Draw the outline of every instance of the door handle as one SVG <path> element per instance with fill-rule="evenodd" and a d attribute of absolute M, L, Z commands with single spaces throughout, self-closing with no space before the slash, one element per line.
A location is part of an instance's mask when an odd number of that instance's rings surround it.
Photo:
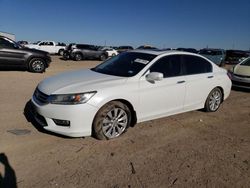
<path fill-rule="evenodd" d="M 183 79 L 182 81 L 178 81 L 177 84 L 185 83 L 185 81 Z"/>
<path fill-rule="evenodd" d="M 215 76 L 209 76 L 206 78 L 213 78 Z"/>

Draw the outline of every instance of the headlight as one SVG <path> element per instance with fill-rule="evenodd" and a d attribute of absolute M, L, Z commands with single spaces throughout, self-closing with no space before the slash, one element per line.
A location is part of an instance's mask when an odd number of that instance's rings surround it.
<path fill-rule="evenodd" d="M 93 92 L 80 93 L 76 94 L 64 94 L 54 95 L 50 95 L 49 100 L 50 103 L 53 104 L 61 104 L 65 105 L 80 104 L 86 103 L 91 97 L 93 97 L 96 92 L 97 91 L 93 91 Z"/>

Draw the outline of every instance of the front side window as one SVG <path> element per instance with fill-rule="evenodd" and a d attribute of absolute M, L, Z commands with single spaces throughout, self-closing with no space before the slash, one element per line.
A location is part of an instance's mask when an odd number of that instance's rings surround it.
<path fill-rule="evenodd" d="M 39 43 L 40 46 L 43 46 L 47 44 L 44 42 Z"/>
<path fill-rule="evenodd" d="M 172 55 L 170 56 L 166 56 L 162 58 L 153 64 L 150 69 L 150 72 L 158 72 L 163 73 L 165 79 L 167 77 L 171 77 L 180 76 L 181 74 L 181 56 L 179 55 Z"/>
<path fill-rule="evenodd" d="M 183 55 L 183 60 L 182 58 L 183 66 L 183 70 L 185 75 L 189 75 L 205 73 L 212 72 L 212 67 L 211 63 L 204 59 L 200 57 L 196 56 L 187 55 Z"/>
<path fill-rule="evenodd" d="M 111 75 L 125 77 L 130 77 L 135 75 L 141 71 L 146 65 L 156 57 L 156 55 L 143 53 L 129 52 L 124 52 L 124 53 L 109 59 L 108 60 L 92 69 L 90 69 L 96 72 Z"/>

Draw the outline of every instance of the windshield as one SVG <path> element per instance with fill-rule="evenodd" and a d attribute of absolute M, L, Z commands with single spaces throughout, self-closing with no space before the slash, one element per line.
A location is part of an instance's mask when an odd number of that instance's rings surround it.
<path fill-rule="evenodd" d="M 250 58 L 248 58 L 244 60 L 243 61 L 240 65 L 249 66 L 250 66 Z"/>
<path fill-rule="evenodd" d="M 139 72 L 151 61 L 157 56 L 155 55 L 143 53 L 129 52 L 125 52 L 108 60 L 92 69 L 93 71 L 105 74 L 117 76 L 126 77 L 130 77 L 135 75 Z"/>

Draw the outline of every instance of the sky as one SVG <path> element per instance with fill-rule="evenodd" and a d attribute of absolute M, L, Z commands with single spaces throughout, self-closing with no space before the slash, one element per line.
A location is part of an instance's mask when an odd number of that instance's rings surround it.
<path fill-rule="evenodd" d="M 189 47 L 200 49 L 206 47 L 214 48 L 235 49 L 250 50 L 250 0 L 144 0 L 44 0 L 0 0 L 0 31 L 12 33 L 16 35 L 16 40 L 26 40 L 32 42 L 40 40 L 53 40 L 68 43 L 72 42 L 114 46 L 125 45 L 131 45 L 135 47 L 146 44 L 155 46 L 159 48 L 166 48 Z"/>

